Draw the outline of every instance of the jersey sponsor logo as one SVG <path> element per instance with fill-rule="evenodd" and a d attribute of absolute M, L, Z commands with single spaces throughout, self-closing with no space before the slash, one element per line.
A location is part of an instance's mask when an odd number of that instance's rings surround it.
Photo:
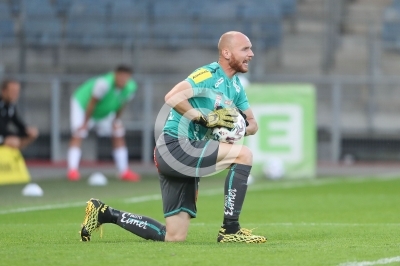
<path fill-rule="evenodd" d="M 233 102 L 232 100 L 227 100 L 224 102 L 226 106 L 231 106 Z"/>
<path fill-rule="evenodd" d="M 239 93 L 241 89 L 239 85 L 238 85 L 234 80 L 233 85 L 235 88 L 237 93 Z"/>
<path fill-rule="evenodd" d="M 218 94 L 217 96 L 216 94 L 216 98 L 214 104 L 214 109 L 215 109 L 219 106 L 221 105 L 222 96 Z"/>
<path fill-rule="evenodd" d="M 220 84 L 222 84 L 224 82 L 224 78 L 222 77 L 219 79 L 218 80 L 215 84 L 215 86 L 214 84 L 215 88 L 218 88 Z"/>
<path fill-rule="evenodd" d="M 172 111 L 171 111 L 168 117 L 168 120 L 173 120 L 174 119 L 174 115 L 173 115 Z"/>
<path fill-rule="evenodd" d="M 229 189 L 228 191 L 228 195 L 225 195 L 225 203 L 224 214 L 232 216 L 234 211 L 234 206 L 237 190 L 235 189 Z"/>
<path fill-rule="evenodd" d="M 207 79 L 212 77 L 212 73 L 206 69 L 202 68 L 201 68 L 197 70 L 190 75 L 189 78 L 193 80 L 196 84 L 201 82 Z"/>
<path fill-rule="evenodd" d="M 142 216 L 136 215 L 134 214 L 124 213 L 122 214 L 121 223 L 136 225 L 138 227 L 145 229 L 147 229 L 147 225 L 148 225 L 147 221 L 142 221 Z"/>
<path fill-rule="evenodd" d="M 100 210 L 103 214 L 109 206 L 108 205 L 104 205 L 101 209 L 102 210 Z"/>

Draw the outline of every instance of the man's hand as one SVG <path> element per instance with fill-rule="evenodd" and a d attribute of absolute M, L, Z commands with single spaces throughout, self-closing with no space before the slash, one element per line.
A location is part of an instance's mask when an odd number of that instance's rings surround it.
<path fill-rule="evenodd" d="M 86 137 L 87 133 L 88 127 L 87 123 L 85 123 L 77 129 L 74 133 L 74 136 L 79 138 L 83 138 Z"/>
<path fill-rule="evenodd" d="M 116 137 L 123 137 L 125 134 L 125 129 L 123 124 L 121 120 L 117 118 L 113 121 L 113 126 L 112 124 L 113 130 L 113 136 Z"/>
<path fill-rule="evenodd" d="M 212 111 L 206 115 L 201 114 L 198 118 L 198 119 L 193 122 L 198 123 L 206 127 L 211 128 L 219 126 L 221 126 L 229 128 L 233 128 L 234 126 L 233 122 L 236 122 L 236 118 L 239 114 L 237 110 L 233 108 L 223 108 Z"/>
<path fill-rule="evenodd" d="M 26 132 L 26 133 L 28 136 L 29 137 L 35 139 L 38 137 L 39 133 L 38 129 L 35 127 L 27 127 Z"/>

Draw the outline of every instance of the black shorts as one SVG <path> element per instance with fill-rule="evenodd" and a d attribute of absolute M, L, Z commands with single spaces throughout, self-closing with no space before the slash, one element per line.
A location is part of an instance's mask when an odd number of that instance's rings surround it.
<path fill-rule="evenodd" d="M 159 172 L 159 176 L 163 203 L 164 216 L 167 217 L 183 212 L 187 212 L 192 218 L 196 218 L 196 202 L 200 177 L 214 173 L 216 170 L 216 165 L 219 146 L 219 142 L 212 140 L 200 140 L 198 141 L 173 137 L 164 132 L 158 139 L 154 153 L 154 160 Z"/>

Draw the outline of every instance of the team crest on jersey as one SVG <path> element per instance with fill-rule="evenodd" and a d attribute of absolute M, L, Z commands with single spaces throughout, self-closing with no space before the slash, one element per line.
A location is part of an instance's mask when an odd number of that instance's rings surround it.
<path fill-rule="evenodd" d="M 190 75 L 189 74 L 189 78 L 193 80 L 196 84 L 201 82 L 207 79 L 212 77 L 212 73 L 208 70 L 204 68 L 201 68 L 197 70 Z"/>
<path fill-rule="evenodd" d="M 224 82 L 224 78 L 222 77 L 219 79 L 218 80 L 215 84 L 215 86 L 214 84 L 215 88 L 218 88 L 220 84 L 222 84 Z"/>

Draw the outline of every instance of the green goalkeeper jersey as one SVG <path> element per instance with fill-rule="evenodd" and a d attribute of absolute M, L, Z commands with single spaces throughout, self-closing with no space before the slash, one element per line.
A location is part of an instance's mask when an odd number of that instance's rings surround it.
<path fill-rule="evenodd" d="M 188 100 L 191 105 L 203 113 L 206 114 L 215 109 L 219 106 L 224 107 L 236 107 L 243 111 L 247 110 L 250 106 L 244 89 L 240 82 L 239 78 L 235 74 L 232 78 L 228 78 L 224 71 L 218 63 L 216 62 L 202 67 L 196 70 L 185 79 L 187 81 L 192 85 L 194 96 Z M 202 140 L 207 138 L 210 132 L 209 129 L 193 122 L 183 116 L 173 109 L 171 109 L 163 130 L 165 132 L 174 137 L 185 137 L 192 140 Z"/>
<path fill-rule="evenodd" d="M 125 103 L 132 99 L 137 89 L 136 82 L 130 79 L 123 88 L 117 88 L 115 85 L 115 72 L 111 72 L 100 76 L 92 78 L 80 85 L 74 93 L 73 97 L 85 111 L 92 96 L 98 99 L 98 101 L 92 114 L 92 118 L 96 120 L 102 119 L 111 113 L 118 111 Z"/>

